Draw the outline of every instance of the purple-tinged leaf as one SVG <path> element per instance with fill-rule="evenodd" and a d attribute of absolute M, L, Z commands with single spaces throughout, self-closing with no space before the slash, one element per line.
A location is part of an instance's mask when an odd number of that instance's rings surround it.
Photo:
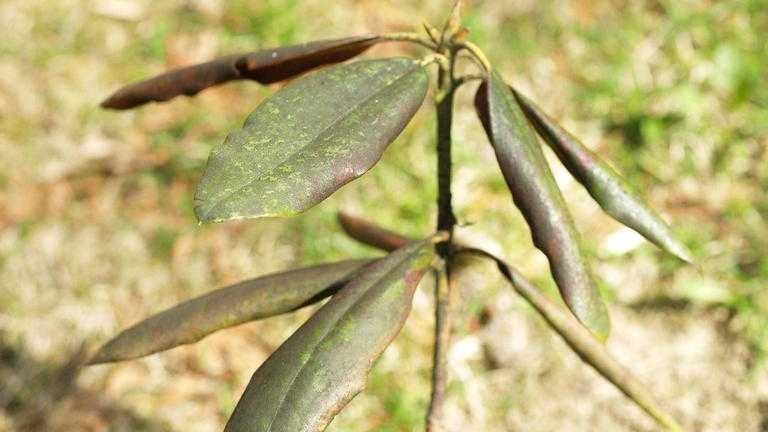
<path fill-rule="evenodd" d="M 380 37 L 373 35 L 364 35 L 339 39 L 316 41 L 298 45 L 250 53 L 243 56 L 237 61 L 236 66 L 244 78 L 254 80 L 262 84 L 270 84 L 288 79 L 320 66 L 342 62 L 359 55 L 378 42 L 383 41 Z"/>
<path fill-rule="evenodd" d="M 328 68 L 294 81 L 266 100 L 249 116 L 241 130 L 231 133 L 223 143 L 211 153 L 204 175 L 197 188 L 195 210 L 200 221 L 219 221 L 238 218 L 291 215 L 304 211 L 325 199 L 343 185 L 367 172 L 380 158 L 386 148 L 400 133 L 424 101 L 428 85 L 428 77 L 422 65 L 410 59 L 395 58 L 357 62 Z"/>
<path fill-rule="evenodd" d="M 129 109 L 153 101 L 160 102 L 169 100 L 180 95 L 192 96 L 207 88 L 235 80 L 249 79 L 264 84 L 268 84 L 291 78 L 314 68 L 347 60 L 360 54 L 382 39 L 376 36 L 357 36 L 339 39 L 317 41 L 290 46 L 222 57 L 208 62 L 175 69 L 149 79 L 126 86 L 118 90 L 101 103 L 101 107 L 120 110 Z"/>
<path fill-rule="evenodd" d="M 244 281 L 234 285 L 219 289 L 182 303 L 148 318 L 127 329 L 101 347 L 90 360 L 90 364 L 108 363 L 141 357 L 185 344 L 193 343 L 218 330 L 244 323 L 292 311 L 330 296 L 372 261 L 363 259 L 343 261 L 272 274 Z"/>
<path fill-rule="evenodd" d="M 691 254 L 683 243 L 677 239 L 668 224 L 628 185 L 624 179 L 573 135 L 563 128 L 528 98 L 513 90 L 517 99 L 529 121 L 533 124 L 540 136 L 547 142 L 574 177 L 581 183 L 600 206 L 610 215 L 623 224 L 635 230 L 662 249 L 687 262 L 692 262 Z"/>
<path fill-rule="evenodd" d="M 266 360 L 254 374 L 227 424 L 226 432 L 314 432 L 324 430 L 336 414 L 358 393 L 364 388 L 367 376 L 374 362 L 398 333 L 410 311 L 413 294 L 419 281 L 435 256 L 432 240 L 412 243 L 397 250 L 368 267 L 343 288 Z"/>
<path fill-rule="evenodd" d="M 600 296 L 581 246 L 579 237 L 560 191 L 549 168 L 536 136 L 511 91 L 495 72 L 479 87 L 475 100 L 476 109 L 496 154 L 500 166 L 516 205 L 521 211 L 531 229 L 534 244 L 547 256 L 553 276 L 567 305 L 580 321 L 601 339 L 606 339 L 610 330 L 610 322 L 607 310 Z"/>
<path fill-rule="evenodd" d="M 367 245 L 378 248 L 385 251 L 393 251 L 405 245 L 413 240 L 393 231 L 389 230 L 363 219 L 344 212 L 339 212 L 337 216 L 339 222 L 343 229 L 349 236 L 358 241 Z"/>

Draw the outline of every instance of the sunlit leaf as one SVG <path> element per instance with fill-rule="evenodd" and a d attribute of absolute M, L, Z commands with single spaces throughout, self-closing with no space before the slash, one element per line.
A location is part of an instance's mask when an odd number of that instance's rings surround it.
<path fill-rule="evenodd" d="M 542 137 L 547 142 L 574 177 L 581 183 L 604 210 L 620 222 L 633 229 L 666 251 L 688 262 L 692 261 L 690 253 L 683 243 L 679 241 L 665 221 L 628 185 L 624 179 L 573 135 L 559 125 L 532 101 L 515 91 L 515 95 L 527 117 Z"/>
<path fill-rule="evenodd" d="M 371 260 L 348 260 L 272 274 L 244 281 L 234 285 L 216 290 L 204 295 L 187 301 L 150 317 L 127 329 L 101 347 L 89 362 L 90 364 L 105 363 L 137 358 L 185 344 L 193 343 L 218 330 L 251 321 L 288 312 L 318 301 L 334 293 Z"/>
<path fill-rule="evenodd" d="M 599 341 L 576 320 L 567 310 L 550 300 L 518 271 L 499 258 L 483 250 L 470 248 L 464 250 L 492 258 L 497 264 L 501 272 L 514 288 L 547 322 L 581 358 L 585 362 L 590 365 L 647 413 L 660 425 L 670 431 L 679 432 L 683 430 L 680 426 L 669 414 L 665 412 L 645 385 L 612 357 L 603 344 Z"/>
<path fill-rule="evenodd" d="M 197 188 L 195 211 L 200 221 L 219 221 L 235 218 L 290 215 L 306 210 L 326 198 L 343 185 L 363 174 L 377 162 L 386 148 L 399 134 L 422 103 L 428 87 L 428 77 L 420 63 L 407 59 L 396 58 L 364 61 L 328 68 L 295 81 L 262 103 L 248 118 L 242 130 L 230 134 L 224 143 L 212 152 L 203 178 Z"/>
<path fill-rule="evenodd" d="M 342 289 L 265 361 L 253 376 L 226 427 L 226 431 L 273 432 L 322 431 L 339 411 L 364 387 L 368 374 L 374 362 L 400 330 L 409 312 L 415 288 L 434 257 L 434 247 L 430 241 L 421 241 L 404 246 L 370 266 Z"/>
<path fill-rule="evenodd" d="M 287 79 L 319 66 L 340 62 L 358 55 L 380 40 L 377 36 L 357 36 L 339 39 L 316 41 L 297 45 L 227 56 L 203 63 L 175 69 L 149 79 L 126 86 L 118 90 L 101 103 L 101 107 L 115 109 L 129 109 L 153 101 L 166 101 L 180 95 L 192 96 L 207 88 L 235 80 L 248 79 L 267 84 Z"/>
<path fill-rule="evenodd" d="M 521 211 L 531 229 L 534 244 L 547 256 L 553 276 L 567 305 L 582 323 L 602 339 L 607 338 L 610 328 L 608 313 L 598 291 L 580 244 L 580 239 L 560 191 L 548 166 L 534 131 L 521 110 L 511 91 L 496 73 L 492 73 L 488 81 L 479 87 L 475 100 L 477 111 L 493 146 L 503 174 L 512 193 L 515 204 Z"/>

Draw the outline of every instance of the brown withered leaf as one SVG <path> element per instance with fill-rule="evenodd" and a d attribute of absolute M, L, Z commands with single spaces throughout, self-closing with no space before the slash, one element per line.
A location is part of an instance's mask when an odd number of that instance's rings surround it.
<path fill-rule="evenodd" d="M 296 45 L 227 56 L 203 63 L 175 69 L 149 79 L 125 86 L 114 93 L 100 104 L 104 108 L 122 110 L 136 107 L 152 101 L 159 102 L 166 101 L 180 95 L 192 96 L 207 88 L 235 80 L 249 79 L 264 84 L 269 84 L 293 77 L 320 66 L 341 62 L 359 55 L 380 40 L 378 36 L 366 35 L 337 39 L 316 41 Z"/>
<path fill-rule="evenodd" d="M 338 220 L 344 231 L 351 237 L 360 242 L 385 251 L 393 251 L 405 245 L 413 240 L 363 219 L 344 212 L 339 212 L 337 215 Z"/>

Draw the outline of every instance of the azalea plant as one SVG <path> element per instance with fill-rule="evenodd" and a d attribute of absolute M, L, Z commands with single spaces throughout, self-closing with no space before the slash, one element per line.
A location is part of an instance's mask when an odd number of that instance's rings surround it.
<path fill-rule="evenodd" d="M 234 80 L 253 80 L 264 85 L 294 79 L 260 104 L 247 118 L 242 128 L 229 134 L 222 144 L 213 149 L 195 194 L 195 212 L 200 222 L 222 222 L 234 219 L 291 216 L 311 208 L 347 183 L 367 173 L 423 104 L 432 80 L 437 129 L 438 216 L 434 233 L 414 240 L 342 212 L 339 219 L 344 230 L 355 239 L 389 252 L 381 258 L 345 260 L 263 276 L 210 292 L 152 316 L 123 331 L 92 355 L 90 365 L 133 359 L 197 341 L 216 330 L 285 313 L 328 299 L 325 303 L 256 370 L 226 426 L 226 431 L 322 431 L 351 399 L 363 389 L 373 364 L 399 332 L 409 313 L 414 293 L 425 272 L 435 273 L 435 336 L 431 402 L 427 415 L 427 430 L 440 431 L 447 376 L 446 355 L 449 346 L 456 259 L 463 254 L 492 259 L 508 282 L 582 358 L 669 431 L 682 429 L 658 404 L 644 385 L 611 357 L 603 344 L 610 332 L 610 320 L 565 201 L 548 166 L 539 138 L 549 146 L 572 174 L 607 213 L 681 260 L 690 261 L 690 255 L 669 227 L 611 167 L 500 76 L 461 25 L 459 1 L 440 30 L 425 23 L 425 34 L 399 33 L 346 37 L 223 57 L 206 63 L 180 68 L 120 89 L 103 102 L 102 107 L 122 110 L 187 95 Z M 480 247 L 458 241 L 453 234 L 456 225 L 451 196 L 451 135 L 455 92 L 476 81 L 475 108 L 514 200 L 530 228 L 534 244 L 546 255 L 563 302 L 553 301 L 504 260 Z M 383 42 L 413 43 L 427 51 L 422 58 L 386 58 L 342 63 Z M 457 65 L 461 60 L 475 66 L 473 73 L 459 74 Z"/>

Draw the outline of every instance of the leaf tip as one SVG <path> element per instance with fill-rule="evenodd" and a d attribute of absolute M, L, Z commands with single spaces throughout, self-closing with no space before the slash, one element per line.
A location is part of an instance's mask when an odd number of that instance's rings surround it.
<path fill-rule="evenodd" d="M 125 109 L 125 107 L 122 107 L 120 103 L 119 98 L 116 97 L 118 93 L 113 93 L 106 98 L 100 102 L 99 106 L 103 109 L 107 109 L 118 110 Z"/>
<path fill-rule="evenodd" d="M 612 325 L 607 308 L 602 300 L 600 300 L 600 308 L 585 319 L 578 317 L 580 322 L 584 325 L 595 338 L 602 343 L 606 343 L 610 335 Z"/>
<path fill-rule="evenodd" d="M 199 224 L 218 223 L 228 220 L 235 220 L 247 217 L 238 213 L 230 211 L 222 211 L 221 207 L 214 202 L 196 197 L 195 196 L 194 207 L 194 213 L 199 223 Z"/>
<path fill-rule="evenodd" d="M 84 366 L 92 366 L 104 364 L 109 363 L 115 361 L 115 359 L 108 355 L 105 351 L 103 345 L 100 349 L 90 356 L 87 359 L 84 363 Z"/>
<path fill-rule="evenodd" d="M 597 332 L 595 329 L 591 329 L 592 334 L 595 336 L 598 341 L 604 344 L 608 341 L 610 334 L 610 323 L 607 328 L 597 330 Z"/>
<path fill-rule="evenodd" d="M 194 209 L 194 213 L 198 221 L 201 225 L 205 223 L 216 222 L 215 217 L 212 216 L 210 211 L 209 211 L 201 204 L 195 204 Z"/>
<path fill-rule="evenodd" d="M 668 248 L 669 252 L 686 263 L 688 264 L 695 265 L 697 264 L 695 260 L 691 251 L 684 245 L 680 242 L 676 242 L 674 246 Z"/>

